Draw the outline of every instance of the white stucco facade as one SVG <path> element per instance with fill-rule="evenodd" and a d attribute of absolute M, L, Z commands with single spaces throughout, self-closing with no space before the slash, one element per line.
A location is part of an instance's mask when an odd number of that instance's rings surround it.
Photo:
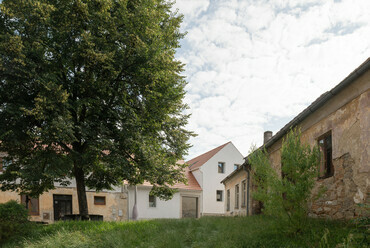
<path fill-rule="evenodd" d="M 225 177 L 234 171 L 234 164 L 241 165 L 244 161 L 243 156 L 233 144 L 230 142 L 219 151 L 200 167 L 192 172 L 195 177 L 202 188 L 202 198 L 201 215 L 221 215 L 225 214 L 224 202 L 226 198 L 225 195 L 226 194 L 225 190 L 224 185 L 220 183 Z M 218 173 L 218 163 L 223 162 L 225 167 L 224 168 L 224 173 Z M 217 201 L 216 196 L 217 198 L 216 191 L 221 189 L 222 193 L 222 201 Z"/>
<path fill-rule="evenodd" d="M 156 206 L 154 207 L 149 205 L 149 194 L 151 189 L 151 185 L 137 185 L 137 205 L 138 219 L 173 218 L 183 218 L 183 212 L 183 201 L 184 197 L 187 198 L 197 199 L 197 217 L 208 215 L 225 215 L 225 206 L 226 194 L 224 186 L 221 182 L 225 177 L 234 171 L 234 165 L 241 165 L 244 161 L 243 156 L 231 142 L 229 142 L 223 145 L 197 157 L 192 160 L 188 161 L 189 165 L 188 170 L 190 171 L 192 183 L 193 187 L 188 188 L 184 187 L 178 189 L 179 191 L 175 193 L 172 199 L 167 201 L 161 200 L 156 196 Z M 128 186 L 128 203 L 129 209 L 128 218 L 133 220 L 133 211 L 135 200 L 135 186 Z M 224 164 L 224 168 L 223 173 L 219 173 L 218 166 L 220 161 Z M 222 191 L 222 200 L 217 202 L 217 191 Z M 194 191 L 194 181 L 197 187 Z M 196 168 L 191 165 L 197 165 Z"/>
<path fill-rule="evenodd" d="M 172 199 L 167 201 L 161 200 L 156 196 L 156 207 L 149 206 L 149 194 L 152 187 L 140 185 L 137 188 L 137 201 L 138 219 L 146 219 L 169 218 L 182 218 L 182 197 L 185 196 L 194 197 L 198 198 L 198 209 L 199 211 L 198 216 L 200 215 L 201 195 L 201 191 L 196 191 L 186 190 L 180 189 L 179 192 L 175 193 Z M 134 206 L 135 198 L 135 187 L 130 185 L 128 192 L 129 219 L 132 219 L 133 212 L 132 211 Z"/>

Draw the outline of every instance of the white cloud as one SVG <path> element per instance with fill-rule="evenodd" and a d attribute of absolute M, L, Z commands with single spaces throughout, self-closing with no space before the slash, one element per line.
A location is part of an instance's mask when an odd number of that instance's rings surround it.
<path fill-rule="evenodd" d="M 370 1 L 364 0 L 359 1 L 343 0 L 339 2 L 314 0 L 308 1 L 281 1 L 277 0 L 263 1 L 192 1 L 178 0 L 175 6 L 186 16 L 183 31 L 189 32 L 184 41 L 185 46 L 178 51 L 178 58 L 187 64 L 185 74 L 188 82 L 186 100 L 192 114 L 188 128 L 199 134 L 191 140 L 193 147 L 190 151 L 189 158 L 232 140 L 244 156 L 248 153 L 251 143 L 261 144 L 265 126 L 276 131 L 323 93 L 336 85 L 370 55 L 370 16 L 367 11 L 370 7 Z"/>

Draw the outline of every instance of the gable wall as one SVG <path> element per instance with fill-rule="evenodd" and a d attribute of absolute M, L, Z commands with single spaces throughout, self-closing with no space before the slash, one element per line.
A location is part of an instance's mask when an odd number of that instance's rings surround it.
<path fill-rule="evenodd" d="M 222 180 L 234 170 L 234 164 L 238 164 L 241 165 L 244 161 L 243 157 L 233 144 L 229 143 L 223 148 L 201 167 L 203 175 L 203 215 L 221 215 L 225 214 L 224 204 L 225 198 L 225 192 L 224 185 L 220 183 Z M 216 201 L 216 190 L 223 190 L 223 201 L 221 202 Z M 218 173 L 218 162 L 225 162 L 225 169 L 224 173 Z"/>

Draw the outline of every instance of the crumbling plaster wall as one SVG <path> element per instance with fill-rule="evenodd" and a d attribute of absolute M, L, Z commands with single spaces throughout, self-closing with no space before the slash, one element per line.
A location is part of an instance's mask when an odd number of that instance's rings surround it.
<path fill-rule="evenodd" d="M 105 221 L 120 221 L 127 220 L 127 194 L 119 192 L 102 192 L 88 191 L 86 192 L 89 210 L 89 214 L 102 215 Z M 72 208 L 73 214 L 79 214 L 77 192 L 76 188 L 62 187 L 57 187 L 56 189 L 46 192 L 39 196 L 39 214 L 31 216 L 31 221 L 39 221 L 51 223 L 54 221 L 53 194 L 61 195 L 72 195 Z M 7 191 L 4 192 L 0 191 L 0 203 L 4 203 L 10 200 L 15 200 L 20 202 L 20 196 L 17 192 Z M 94 205 L 94 196 L 106 196 L 106 205 Z"/>
<path fill-rule="evenodd" d="M 225 211 L 225 215 L 240 215 L 244 216 L 247 215 L 247 207 L 245 206 L 241 206 L 242 200 L 242 183 L 245 179 L 248 183 L 248 175 L 247 171 L 243 170 L 240 170 L 231 178 L 226 181 L 225 184 L 224 201 Z M 239 184 L 239 207 L 235 209 L 235 185 L 236 185 Z M 230 190 L 230 211 L 227 211 L 227 190 Z M 251 216 L 252 212 L 252 195 L 250 194 L 249 196 L 249 213 Z M 251 179 L 251 174 L 250 176 L 250 192 L 251 194 L 252 190 Z M 247 198 L 246 200 L 246 205 L 247 203 Z"/>
<path fill-rule="evenodd" d="M 326 187 L 326 191 L 318 200 L 310 202 L 311 216 L 329 217 L 338 219 L 345 218 L 351 218 L 370 214 L 358 205 L 360 203 L 370 203 L 370 148 L 369 144 L 370 138 L 370 72 L 367 72 L 345 89 L 339 94 L 335 96 L 327 103 L 304 120 L 299 126 L 302 132 L 302 141 L 308 143 L 312 146 L 317 144 L 317 139 L 324 134 L 331 131 L 332 137 L 332 153 L 334 169 L 334 176 L 323 179 L 318 179 L 312 194 L 316 196 L 321 186 Z M 271 146 L 268 150 L 272 165 L 280 175 L 281 167 L 281 139 Z"/>

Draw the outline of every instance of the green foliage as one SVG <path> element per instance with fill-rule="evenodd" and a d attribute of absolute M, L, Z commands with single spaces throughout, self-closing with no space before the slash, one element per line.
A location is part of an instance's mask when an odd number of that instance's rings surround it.
<path fill-rule="evenodd" d="M 238 217 L 204 217 L 200 219 L 158 220 L 127 222 L 60 222 L 44 226 L 36 226 L 30 235 L 20 236 L 12 241 L 5 244 L 3 248 L 12 247 L 41 247 L 45 248 L 50 247 L 54 248 L 63 247 L 145 247 L 172 247 L 176 248 L 187 247 L 223 247 L 227 248 L 232 247 L 263 247 L 267 248 L 274 247 L 321 247 L 337 247 L 345 241 L 347 235 L 355 228 L 346 222 L 331 221 L 310 219 L 307 223 L 307 230 L 298 235 L 288 235 L 275 228 L 277 220 L 267 216 Z M 321 237 L 326 233 L 325 240 Z M 357 247 L 355 241 L 353 247 Z"/>
<path fill-rule="evenodd" d="M 0 204 L 0 244 L 7 239 L 14 235 L 20 234 L 25 232 L 27 226 L 28 220 L 28 212 L 23 205 L 19 204 L 15 201 L 12 200 L 5 203 Z"/>
<path fill-rule="evenodd" d="M 54 187 L 55 182 L 67 185 L 72 177 L 77 180 L 77 186 L 84 192 L 85 186 L 98 190 L 109 189 L 125 180 L 132 184 L 139 184 L 147 181 L 165 189 L 154 191 L 160 195 L 164 191 L 166 199 L 171 192 L 164 186 L 186 181 L 182 173 L 184 165 L 176 165 L 176 161 L 183 158 L 189 147 L 188 140 L 192 133 L 184 129 L 189 116 L 183 113 L 187 106 L 183 102 L 186 82 L 181 74 L 184 65 L 174 59 L 175 51 L 184 34 L 179 31 L 182 16 L 172 12 L 172 3 L 161 0 L 3 0 L 0 5 L 0 152 L 6 152 L 13 162 L 0 177 L 1 190 L 19 190 L 31 196 L 36 196 Z"/>
<path fill-rule="evenodd" d="M 277 174 L 270 162 L 266 151 L 261 149 L 254 152 L 248 159 L 252 166 L 253 174 L 253 179 L 257 186 L 257 190 L 254 194 L 255 199 L 263 202 L 264 206 L 264 213 L 277 217 L 281 220 L 282 226 L 290 227 L 292 232 L 300 232 L 305 227 L 308 210 L 308 204 L 317 174 L 320 153 L 317 147 L 312 148 L 307 144 L 302 144 L 300 140 L 301 138 L 300 132 L 293 128 L 287 135 L 283 142 L 281 150 L 281 176 Z"/>

